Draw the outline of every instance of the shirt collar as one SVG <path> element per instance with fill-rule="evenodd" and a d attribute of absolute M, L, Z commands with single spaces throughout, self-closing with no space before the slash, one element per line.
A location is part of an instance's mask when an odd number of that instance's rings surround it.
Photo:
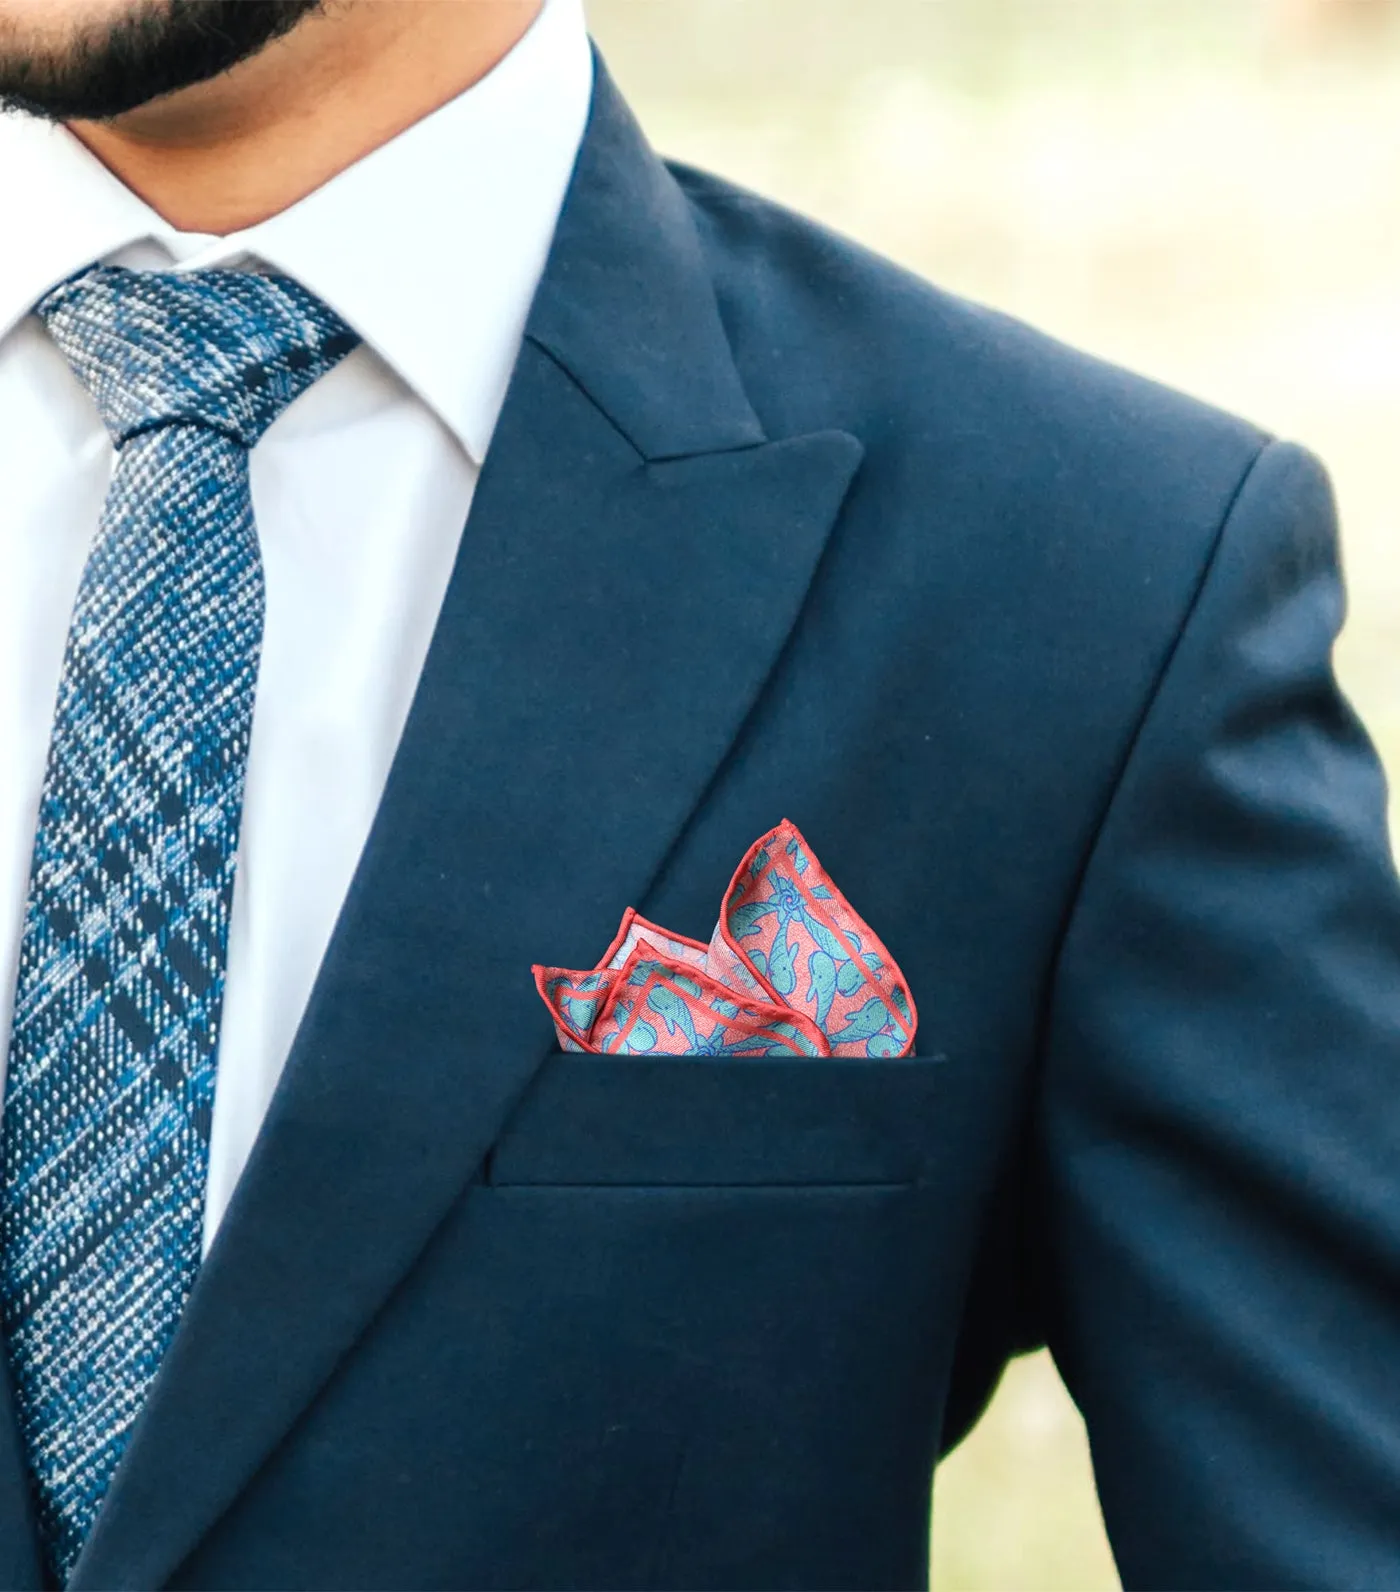
<path fill-rule="evenodd" d="M 580 0 L 547 0 L 539 18 L 518 45 L 488 76 L 288 209 L 228 238 L 201 240 L 174 231 L 65 130 L 21 115 L 0 115 L 0 210 L 6 242 L 0 253 L 0 339 L 46 290 L 84 266 L 150 240 L 187 269 L 251 259 L 292 276 L 332 307 L 442 419 L 476 463 L 482 462 L 499 415 L 587 120 L 594 71 Z"/>

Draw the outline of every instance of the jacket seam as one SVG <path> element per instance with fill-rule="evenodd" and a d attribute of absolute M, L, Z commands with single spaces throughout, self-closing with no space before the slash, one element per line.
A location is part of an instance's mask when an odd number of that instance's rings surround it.
<path fill-rule="evenodd" d="M 1013 1353 L 1023 1353 L 1048 1342 L 1048 1328 L 1045 1259 L 1037 1234 L 1041 1223 L 1027 1215 L 1026 1193 L 1039 1179 L 1036 1124 L 1040 1114 L 1050 1026 L 1066 945 L 1075 926 L 1091 873 L 1143 737 L 1218 562 L 1227 531 L 1243 497 L 1265 457 L 1280 445 L 1278 438 L 1266 435 L 1227 496 L 1193 587 L 1138 712 L 1125 737 L 1116 768 L 1083 853 L 1050 954 L 1032 1046 L 1018 1137 L 1023 1152 L 1019 1194 L 1013 1196 L 1012 1243 L 1025 1279 L 1014 1291 L 1012 1326 Z"/>
<path fill-rule="evenodd" d="M 1036 1029 L 1035 1052 L 1038 1067 L 1043 1058 L 1050 1011 L 1053 1005 L 1064 951 L 1078 915 L 1087 882 L 1136 754 L 1217 564 L 1229 525 L 1265 457 L 1282 445 L 1276 437 L 1266 436 L 1227 498 L 1198 575 L 1177 626 L 1128 733 L 1106 795 L 1083 854 L 1052 949 L 1042 1005 Z"/>

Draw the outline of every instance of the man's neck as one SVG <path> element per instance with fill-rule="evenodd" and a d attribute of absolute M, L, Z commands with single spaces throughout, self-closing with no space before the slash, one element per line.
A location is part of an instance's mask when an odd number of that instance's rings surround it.
<path fill-rule="evenodd" d="M 541 9 L 541 0 L 364 0 L 313 14 L 258 55 L 219 77 L 164 97 L 108 122 L 71 122 L 70 129 L 114 174 L 178 230 L 222 235 L 249 227 L 286 208 L 486 75 L 521 39 Z"/>

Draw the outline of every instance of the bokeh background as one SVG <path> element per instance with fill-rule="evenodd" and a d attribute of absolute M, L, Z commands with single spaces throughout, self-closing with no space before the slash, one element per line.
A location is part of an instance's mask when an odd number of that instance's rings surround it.
<path fill-rule="evenodd" d="M 1400 7 L 1391 0 L 589 0 L 593 33 L 662 152 L 712 168 L 818 217 L 953 290 L 1011 311 L 1070 341 L 1236 411 L 1319 450 L 1331 467 L 1341 503 L 1352 613 L 1339 650 L 1339 670 L 1393 772 L 1400 766 L 1400 488 L 1393 462 L 1400 446 Z M 942 1592 L 1084 1592 L 1117 1585 L 1098 1513 L 1083 1428 L 1046 1357 L 1016 1363 L 976 1433 L 941 1467 L 935 1487 L 934 1578 Z"/>

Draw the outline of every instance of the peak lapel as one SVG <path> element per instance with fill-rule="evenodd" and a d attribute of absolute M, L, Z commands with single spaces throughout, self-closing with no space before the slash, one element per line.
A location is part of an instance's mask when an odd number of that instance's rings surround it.
<path fill-rule="evenodd" d="M 73 1581 L 75 1589 L 156 1585 L 174 1572 L 318 1390 L 464 1189 L 552 1043 L 529 971 L 535 960 L 583 965 L 609 941 L 623 908 L 642 896 L 750 708 L 790 629 L 861 452 L 841 433 L 766 443 L 736 377 L 684 203 L 601 73 L 591 128 L 385 798 L 268 1120 Z"/>

